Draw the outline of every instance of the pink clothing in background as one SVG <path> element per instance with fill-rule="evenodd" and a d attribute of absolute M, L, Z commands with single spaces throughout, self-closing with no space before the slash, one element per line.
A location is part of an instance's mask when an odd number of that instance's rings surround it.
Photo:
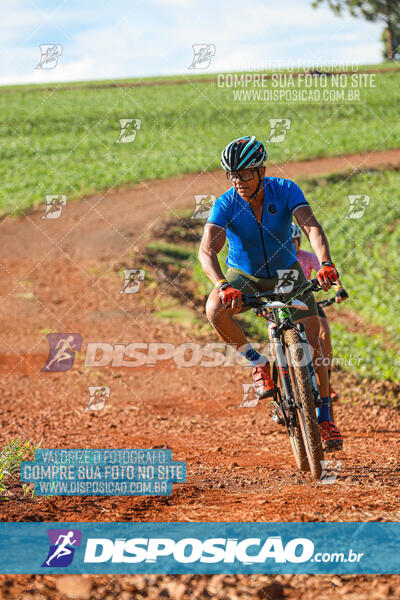
<path fill-rule="evenodd" d="M 319 262 L 315 254 L 311 252 L 305 251 L 300 249 L 297 254 L 297 258 L 308 281 L 311 277 L 312 270 L 318 271 L 320 267 Z"/>

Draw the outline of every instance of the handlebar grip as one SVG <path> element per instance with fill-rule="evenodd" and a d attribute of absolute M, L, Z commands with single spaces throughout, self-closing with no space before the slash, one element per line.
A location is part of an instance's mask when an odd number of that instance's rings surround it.
<path fill-rule="evenodd" d="M 318 278 L 313 278 L 315 279 L 311 279 L 310 282 L 312 285 L 310 289 L 310 291 L 318 291 L 322 290 L 322 288 L 319 283 L 317 279 Z"/>
<path fill-rule="evenodd" d="M 338 296 L 344 299 L 348 298 L 349 296 L 348 294 L 343 287 L 337 291 L 336 296 Z"/>

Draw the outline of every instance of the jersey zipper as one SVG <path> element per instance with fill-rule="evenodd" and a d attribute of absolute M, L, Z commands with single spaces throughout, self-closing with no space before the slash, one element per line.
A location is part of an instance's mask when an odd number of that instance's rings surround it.
<path fill-rule="evenodd" d="M 259 223 L 258 221 L 253 210 L 251 206 L 250 207 L 257 222 L 259 229 L 262 245 L 265 264 L 266 269 L 268 278 L 271 278 L 266 251 L 265 248 L 264 240 L 262 232 L 262 221 L 264 212 L 265 204 L 265 197 L 264 199 L 263 209 L 262 213 L 261 220 Z"/>
<path fill-rule="evenodd" d="M 263 235 L 262 232 L 262 228 L 261 223 L 258 223 L 261 239 L 263 250 L 264 257 L 268 278 L 271 278 L 270 272 L 269 270 L 268 261 L 265 248 Z"/>

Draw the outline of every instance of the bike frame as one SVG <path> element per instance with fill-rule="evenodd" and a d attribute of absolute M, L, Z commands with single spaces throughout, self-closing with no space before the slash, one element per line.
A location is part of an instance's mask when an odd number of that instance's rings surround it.
<path fill-rule="evenodd" d="M 274 324 L 271 328 L 271 337 L 274 348 L 276 369 L 274 379 L 276 394 L 272 402 L 278 405 L 283 417 L 284 422 L 287 428 L 289 436 L 292 429 L 296 424 L 295 398 L 290 377 L 289 368 L 282 338 L 282 335 L 278 333 L 278 327 Z M 283 394 L 283 398 L 280 390 L 277 384 L 278 375 L 277 370 L 279 370 Z M 279 422 L 279 418 L 277 415 L 275 419 Z"/>
<path fill-rule="evenodd" d="M 284 331 L 292 328 L 297 330 L 300 334 L 303 344 L 303 350 L 310 381 L 315 404 L 316 408 L 321 405 L 321 401 L 309 344 L 307 339 L 304 325 L 301 323 L 295 325 L 292 320 L 289 305 L 298 296 L 309 290 L 315 289 L 318 284 L 317 280 L 311 280 L 306 287 L 302 286 L 297 294 L 290 297 L 289 301 L 276 308 L 269 307 L 268 300 L 258 306 L 255 311 L 264 308 L 273 313 L 273 318 L 264 316 L 265 319 L 273 324 L 270 330 L 270 336 L 274 348 L 275 360 L 275 364 L 280 374 L 283 391 L 283 399 L 276 381 L 274 382 L 277 391 L 273 402 L 278 405 L 282 413 L 283 419 L 290 436 L 290 430 L 295 426 L 297 421 L 296 410 L 296 402 L 291 380 L 285 349 L 284 335 Z M 263 298 L 283 295 L 266 292 L 246 297 L 251 298 L 261 303 Z M 279 399 L 276 403 L 276 395 Z"/>

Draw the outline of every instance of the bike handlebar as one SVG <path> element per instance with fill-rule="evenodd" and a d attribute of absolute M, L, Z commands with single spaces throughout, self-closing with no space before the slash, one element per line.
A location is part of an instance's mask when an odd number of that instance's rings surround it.
<path fill-rule="evenodd" d="M 322 308 L 333 304 L 334 303 L 337 296 L 341 296 L 345 299 L 349 297 L 346 291 L 342 288 L 336 293 L 336 295 L 335 296 L 328 299 L 322 301 L 318 301 L 317 304 L 318 305 Z"/>
<path fill-rule="evenodd" d="M 318 301 L 317 304 L 319 306 L 322 308 L 329 306 L 335 302 L 335 300 L 336 296 L 335 296 L 328 299 L 322 301 Z"/>
<path fill-rule="evenodd" d="M 291 291 L 287 293 L 271 291 L 261 292 L 257 292 L 256 294 L 248 295 L 242 294 L 242 302 L 243 306 L 248 306 L 256 308 L 263 306 L 263 299 L 274 300 L 279 300 L 285 302 L 287 302 L 293 298 L 293 292 L 306 291 L 316 292 L 322 290 L 322 288 L 319 284 L 317 279 L 315 278 L 310 280 L 299 286 L 293 287 Z"/>

